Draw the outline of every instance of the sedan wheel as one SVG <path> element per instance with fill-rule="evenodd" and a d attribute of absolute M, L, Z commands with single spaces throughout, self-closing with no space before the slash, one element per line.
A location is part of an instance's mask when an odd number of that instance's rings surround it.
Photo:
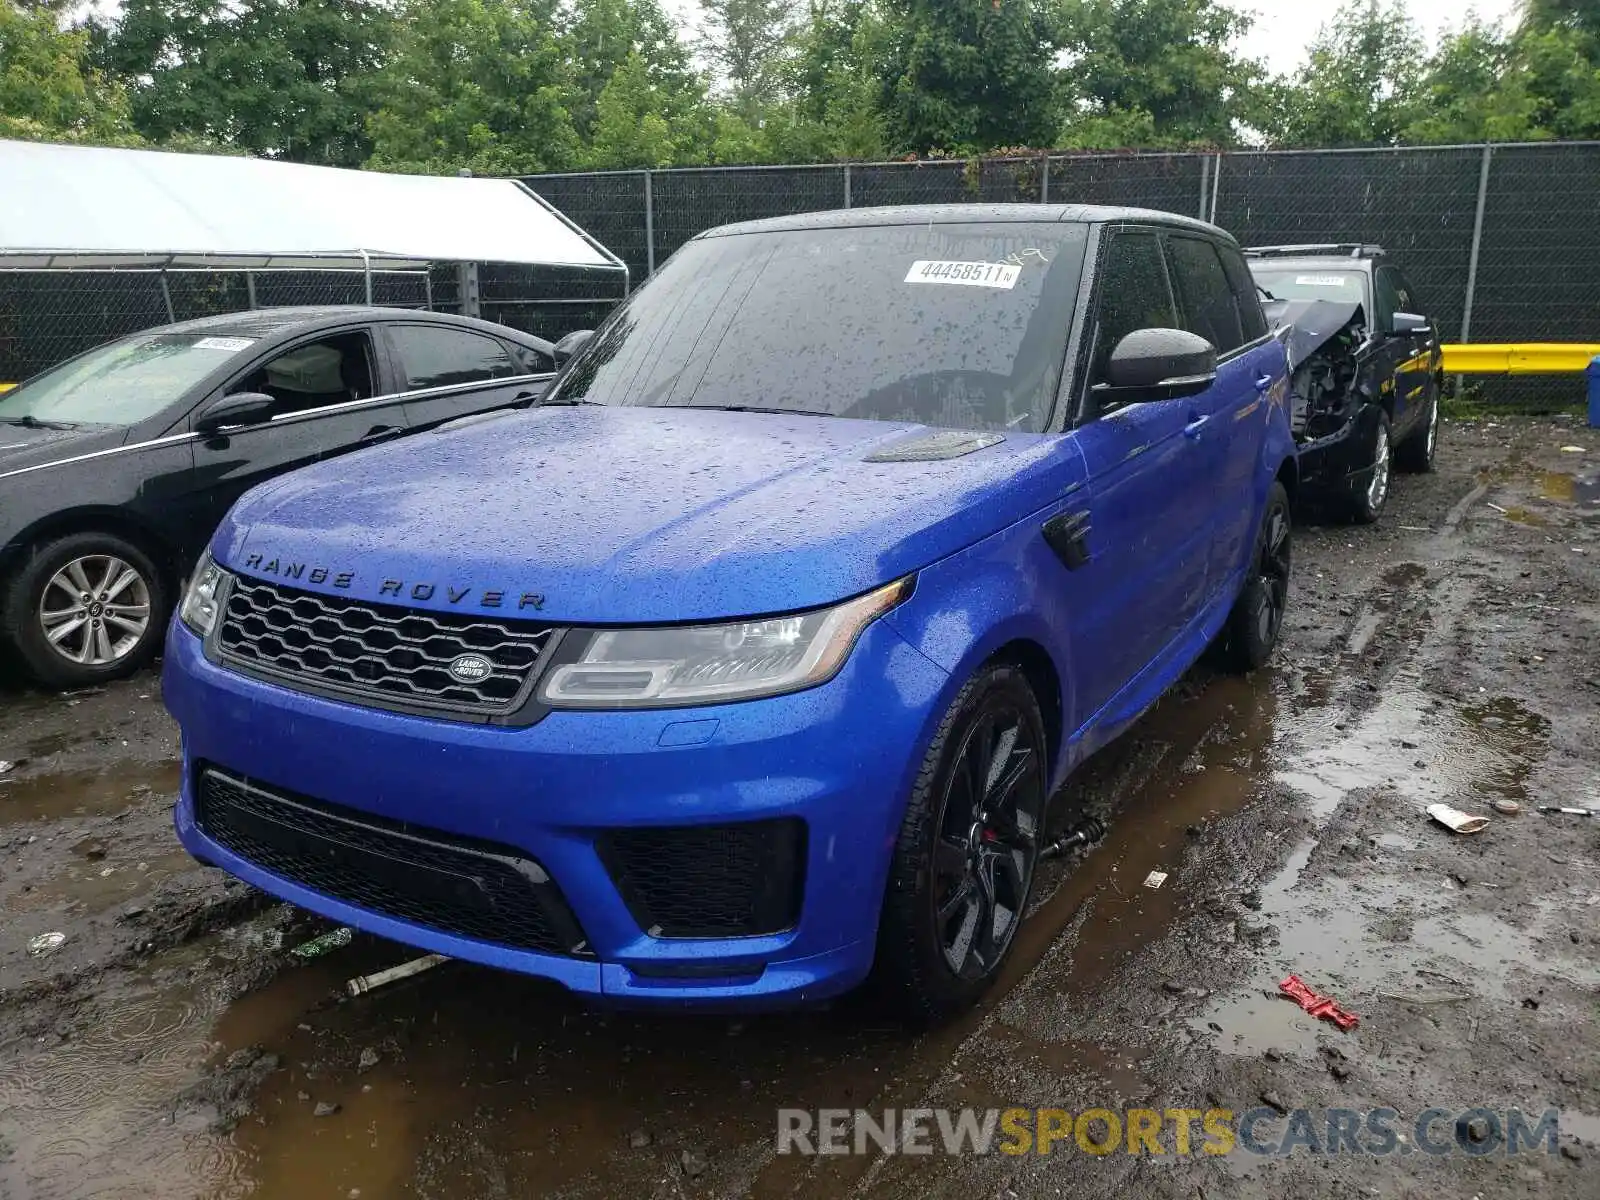
<path fill-rule="evenodd" d="M 37 614 L 46 643 L 70 663 L 93 667 L 112 667 L 132 653 L 146 636 L 152 617 L 150 584 L 134 566 L 112 554 L 74 558 L 53 575 L 45 586 Z"/>
<path fill-rule="evenodd" d="M 153 658 L 159 649 L 169 608 L 169 587 L 155 562 L 140 546 L 117 534 L 84 531 L 31 547 L 0 595 L 0 640 L 38 682 L 58 688 L 81 687 L 129 675 Z"/>
<path fill-rule="evenodd" d="M 1370 438 L 1371 454 L 1370 465 L 1351 478 L 1348 496 L 1349 516 L 1359 524 L 1371 524 L 1377 521 L 1383 510 L 1390 492 L 1392 465 L 1390 422 L 1387 413 L 1380 410 L 1376 414 Z"/>

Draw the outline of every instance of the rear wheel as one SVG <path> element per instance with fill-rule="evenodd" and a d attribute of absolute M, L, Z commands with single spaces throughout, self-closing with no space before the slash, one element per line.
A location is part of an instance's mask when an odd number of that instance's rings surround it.
<path fill-rule="evenodd" d="M 937 1020 L 971 1006 L 993 982 L 1010 952 L 1031 891 L 1046 800 L 1046 744 L 1038 703 L 1021 669 L 1004 663 L 986 666 L 966 684 L 949 709 L 925 757 L 895 847 L 879 931 L 875 977 L 902 1013 L 917 1021 Z"/>
<path fill-rule="evenodd" d="M 15 576 L 0 606 L 0 629 L 17 657 L 39 682 L 54 687 L 78 687 L 128 675 L 153 658 L 161 643 L 169 603 L 167 586 L 156 564 L 138 546 L 113 534 L 81 533 L 58 538 L 37 548 Z"/>
<path fill-rule="evenodd" d="M 1240 673 L 1250 672 L 1266 662 L 1278 639 L 1286 606 L 1292 563 L 1292 532 L 1288 494 L 1282 483 L 1275 480 L 1269 493 L 1249 571 L 1216 646 L 1225 668 Z"/>
<path fill-rule="evenodd" d="M 1396 466 L 1407 472 L 1422 473 L 1433 471 L 1440 419 L 1439 402 L 1436 396 L 1430 403 L 1424 424 L 1411 434 L 1395 448 L 1394 459 Z"/>
<path fill-rule="evenodd" d="M 1389 497 L 1392 472 L 1391 424 L 1387 413 L 1379 409 L 1369 439 L 1370 451 L 1369 466 L 1355 473 L 1348 482 L 1347 508 L 1350 519 L 1359 524 L 1373 524 L 1379 519 Z"/>

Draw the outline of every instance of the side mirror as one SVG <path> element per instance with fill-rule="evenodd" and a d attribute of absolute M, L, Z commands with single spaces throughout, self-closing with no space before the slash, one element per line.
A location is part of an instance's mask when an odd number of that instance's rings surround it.
<path fill-rule="evenodd" d="M 1204 391 L 1214 383 L 1217 375 L 1217 351 L 1205 338 L 1187 331 L 1167 328 L 1151 328 L 1131 332 L 1114 347 L 1107 367 L 1107 382 L 1093 387 L 1092 392 L 1102 405 L 1136 403 L 1186 397 Z"/>
<path fill-rule="evenodd" d="M 594 330 L 581 330 L 567 334 L 552 347 L 552 355 L 558 369 L 564 366 L 593 336 Z"/>
<path fill-rule="evenodd" d="M 1390 331 L 1393 335 L 1406 336 L 1430 333 L 1430 324 L 1426 316 L 1413 313 L 1397 311 L 1393 314 Z"/>
<path fill-rule="evenodd" d="M 258 424 L 269 419 L 278 403 L 274 397 L 261 392 L 239 392 L 219 398 L 194 421 L 194 429 L 201 433 L 218 433 L 225 430 Z"/>

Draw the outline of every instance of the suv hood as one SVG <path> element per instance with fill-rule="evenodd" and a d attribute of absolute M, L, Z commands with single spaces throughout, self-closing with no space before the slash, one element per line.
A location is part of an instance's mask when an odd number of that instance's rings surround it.
<path fill-rule="evenodd" d="M 573 623 L 649 623 L 777 613 L 834 603 L 926 565 L 1047 505 L 1083 473 L 1074 438 L 1020 434 L 930 461 L 866 462 L 866 457 L 917 458 L 930 431 L 921 426 L 826 417 L 677 409 L 585 406 L 536 409 L 401 441 L 314 466 L 262 486 L 242 499 L 215 534 L 213 553 L 227 567 L 327 592 L 348 571 L 347 594 L 434 609 L 501 612 Z"/>

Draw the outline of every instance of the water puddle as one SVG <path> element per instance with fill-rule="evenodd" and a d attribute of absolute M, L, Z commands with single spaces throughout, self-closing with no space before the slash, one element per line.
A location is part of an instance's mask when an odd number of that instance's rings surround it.
<path fill-rule="evenodd" d="M 0 829 L 13 824 L 78 817 L 109 815 L 152 795 L 176 795 L 181 775 L 180 765 L 174 762 L 155 765 L 122 765 L 112 770 L 62 772 L 0 781 Z"/>

